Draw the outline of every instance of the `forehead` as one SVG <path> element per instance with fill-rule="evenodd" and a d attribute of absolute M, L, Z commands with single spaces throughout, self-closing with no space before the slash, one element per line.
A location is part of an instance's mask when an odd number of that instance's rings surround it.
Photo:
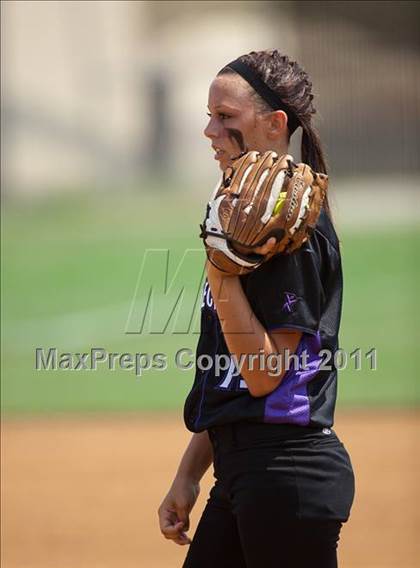
<path fill-rule="evenodd" d="M 227 106 L 239 109 L 252 104 L 250 93 L 250 87 L 246 81 L 236 73 L 221 75 L 216 77 L 211 84 L 209 90 L 209 106 Z"/>

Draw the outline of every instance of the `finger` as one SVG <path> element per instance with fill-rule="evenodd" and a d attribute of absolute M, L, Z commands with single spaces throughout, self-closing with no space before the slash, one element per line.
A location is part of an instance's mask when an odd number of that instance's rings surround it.
<path fill-rule="evenodd" d="M 188 509 L 184 506 L 180 507 L 178 507 L 176 512 L 177 514 L 177 518 L 178 520 L 183 522 L 184 524 L 184 530 L 188 530 L 189 526 L 189 513 Z"/>
<path fill-rule="evenodd" d="M 165 511 L 159 511 L 158 515 L 159 523 L 159 524 L 161 531 L 176 524 L 179 520 L 176 515 L 173 511 L 163 510 Z"/>
<path fill-rule="evenodd" d="M 276 241 L 275 237 L 271 237 L 263 245 L 254 249 L 257 254 L 261 254 L 264 255 L 271 251 L 275 247 Z"/>
<path fill-rule="evenodd" d="M 169 524 L 162 526 L 161 527 L 161 531 L 165 538 L 170 539 L 178 538 L 181 530 L 183 529 L 184 525 L 185 524 L 181 521 L 178 522 L 174 524 Z"/>
<path fill-rule="evenodd" d="M 183 527 L 184 525 L 183 521 L 177 521 L 172 523 L 168 523 L 162 527 L 162 530 L 166 533 L 171 534 L 175 534 L 179 532 Z"/>
<path fill-rule="evenodd" d="M 277 242 L 275 237 L 271 237 L 265 242 L 267 243 L 264 243 L 263 247 L 267 248 L 268 251 L 273 249 L 276 243 Z"/>
<path fill-rule="evenodd" d="M 173 539 L 176 544 L 180 545 L 184 545 L 191 544 L 191 540 L 185 533 L 181 533 L 178 538 L 174 539 Z"/>

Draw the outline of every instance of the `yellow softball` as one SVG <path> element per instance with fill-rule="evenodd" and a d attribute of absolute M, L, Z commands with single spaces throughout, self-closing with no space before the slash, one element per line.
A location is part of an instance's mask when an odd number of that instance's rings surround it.
<path fill-rule="evenodd" d="M 286 198 L 287 192 L 280 192 L 279 196 L 274 207 L 272 215 L 276 215 L 280 213 L 283 206 Z"/>

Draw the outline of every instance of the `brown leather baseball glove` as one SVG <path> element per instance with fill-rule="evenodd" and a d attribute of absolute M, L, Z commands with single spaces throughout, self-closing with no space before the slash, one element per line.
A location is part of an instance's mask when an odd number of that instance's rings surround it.
<path fill-rule="evenodd" d="M 273 150 L 261 154 L 255 151 L 251 151 L 234 160 L 231 167 L 226 170 L 208 205 L 200 236 L 204 241 L 208 260 L 223 272 L 239 275 L 252 271 L 275 254 L 292 252 L 300 247 L 308 238 L 316 226 L 328 186 L 328 176 L 314 172 L 308 165 L 301 163 L 295 164 L 291 155 L 278 156 Z M 254 248 L 262 245 L 271 237 L 275 237 L 277 242 L 273 250 L 265 256 L 255 253 Z"/>

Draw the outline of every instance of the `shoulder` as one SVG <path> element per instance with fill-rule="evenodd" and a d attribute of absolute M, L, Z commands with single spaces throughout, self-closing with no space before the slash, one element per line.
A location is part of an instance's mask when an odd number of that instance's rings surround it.
<path fill-rule="evenodd" d="M 285 279 L 287 274 L 287 279 L 304 280 L 310 283 L 316 280 L 322 280 L 340 267 L 341 263 L 339 240 L 331 220 L 326 211 L 322 209 L 317 225 L 310 238 L 297 250 L 290 254 L 282 254 L 276 255 L 249 274 L 240 276 L 243 285 L 249 291 L 259 289 L 262 285 L 265 289 L 267 282 L 274 282 Z"/>
<path fill-rule="evenodd" d="M 340 245 L 339 240 L 332 221 L 330 217 L 324 208 L 322 208 L 318 221 L 317 225 L 311 238 L 311 241 L 318 241 L 320 244 L 324 242 L 324 246 L 327 242 L 330 249 L 340 255 Z"/>

